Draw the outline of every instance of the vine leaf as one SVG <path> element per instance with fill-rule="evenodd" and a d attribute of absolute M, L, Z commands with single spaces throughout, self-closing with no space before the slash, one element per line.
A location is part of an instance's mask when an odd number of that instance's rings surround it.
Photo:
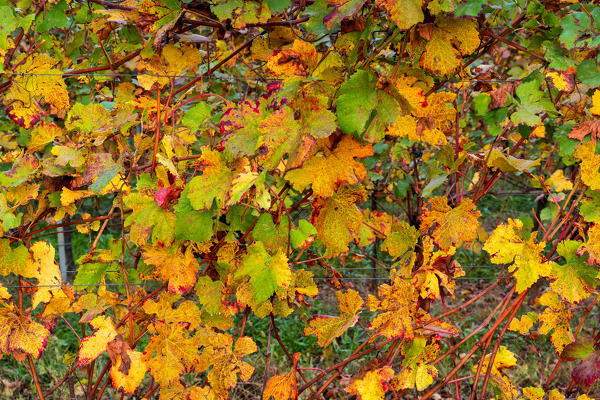
<path fill-rule="evenodd" d="M 156 267 L 156 276 L 160 276 L 163 282 L 168 282 L 168 288 L 171 293 L 183 293 L 187 292 L 193 287 L 196 282 L 196 275 L 199 265 L 194 255 L 191 247 L 187 247 L 184 252 L 179 246 L 170 246 L 166 247 L 158 246 L 146 246 L 142 254 L 145 262 Z"/>
<path fill-rule="evenodd" d="M 62 282 L 59 266 L 55 262 L 55 251 L 51 244 L 44 241 L 40 241 L 33 244 L 30 249 L 32 253 L 28 261 L 26 268 L 27 273 L 26 277 L 32 277 L 37 279 L 39 286 L 32 298 L 32 308 L 35 308 L 40 302 L 48 303 L 54 295 L 58 296 L 63 295 L 59 286 Z"/>
<path fill-rule="evenodd" d="M 351 385 L 346 388 L 345 391 L 353 395 L 359 396 L 360 399 L 365 400 L 383 400 L 388 389 L 388 383 L 394 376 L 394 372 L 392 368 L 386 365 L 385 367 L 370 371 L 367 372 L 362 378 L 354 380 Z"/>
<path fill-rule="evenodd" d="M 9 239 L 0 239 L 0 275 L 5 276 L 9 275 L 11 273 L 18 275 L 29 274 L 26 271 L 26 267 L 29 254 L 29 250 L 24 245 L 20 245 L 14 248 L 11 248 Z"/>
<path fill-rule="evenodd" d="M 172 324 L 180 324 L 190 330 L 197 329 L 201 324 L 201 320 L 200 311 L 195 303 L 189 300 L 179 302 L 181 295 L 168 292 L 163 292 L 157 301 L 150 299 L 146 300 L 142 306 L 143 310 L 146 314 L 155 316 L 155 320 L 161 323 Z M 177 308 L 174 307 L 177 302 Z"/>
<path fill-rule="evenodd" d="M 579 248 L 577 251 L 578 254 L 585 252 L 589 253 L 589 262 L 599 266 L 600 262 L 600 223 L 596 223 L 590 227 L 587 233 L 587 240 L 583 243 L 581 243 Z"/>
<path fill-rule="evenodd" d="M 409 29 L 416 24 L 424 20 L 424 15 L 422 9 L 422 0 L 407 0 L 403 1 L 385 0 L 377 0 L 376 2 L 378 6 L 385 8 L 390 15 L 391 20 L 397 25 L 399 29 L 405 30 Z"/>
<path fill-rule="evenodd" d="M 358 138 L 363 138 L 372 143 L 377 143 L 382 139 L 386 128 L 397 120 L 399 104 L 394 97 L 383 90 L 378 90 L 378 77 L 372 73 L 364 70 L 357 70 L 340 88 L 338 97 L 335 101 L 337 115 L 340 127 L 344 133 L 350 134 Z"/>
<path fill-rule="evenodd" d="M 314 204 L 313 207 L 312 223 L 317 231 L 317 237 L 326 246 L 325 257 L 333 257 L 349 250 L 348 243 L 357 235 L 360 230 L 363 219 L 363 215 L 355 204 L 366 200 L 366 194 L 364 189 L 360 187 L 356 188 L 352 187 L 344 186 L 330 197 L 326 199 L 319 198 Z"/>
<path fill-rule="evenodd" d="M 153 244 L 161 243 L 170 245 L 174 237 L 175 215 L 159 206 L 154 198 L 142 193 L 132 193 L 124 198 L 124 203 L 127 207 L 131 208 L 133 212 L 126 218 L 124 223 L 125 227 L 131 226 L 130 231 L 131 240 L 137 245 L 144 245 L 150 238 Z"/>
<path fill-rule="evenodd" d="M 367 305 L 371 311 L 381 311 L 371 322 L 369 329 L 374 331 L 378 334 L 388 338 L 398 338 L 411 339 L 415 336 L 412 324 L 415 312 L 415 303 L 417 296 L 415 288 L 410 279 L 400 276 L 395 276 L 392 285 L 385 284 L 379 285 L 378 292 L 379 299 L 371 295 L 368 296 Z"/>
<path fill-rule="evenodd" d="M 312 43 L 297 39 L 293 43 L 291 48 L 274 52 L 267 62 L 266 67 L 277 76 L 283 76 L 287 79 L 293 79 L 297 76 L 308 76 L 316 67 L 319 61 L 319 54 Z"/>
<path fill-rule="evenodd" d="M 517 111 L 511 115 L 511 119 L 515 124 L 523 123 L 532 126 L 540 125 L 542 121 L 540 116 L 538 114 L 545 110 L 546 108 L 542 101 L 544 94 L 539 88 L 540 84 L 537 79 L 531 81 L 522 83 L 517 87 L 515 91 L 519 101 Z"/>
<path fill-rule="evenodd" d="M 247 381 L 252 375 L 254 371 L 253 367 L 245 361 L 242 358 L 257 351 L 257 346 L 251 337 L 241 337 L 236 340 L 234 345 L 232 336 L 228 334 L 214 333 L 209 335 L 204 336 L 200 339 L 204 347 L 198 361 L 197 370 L 200 372 L 206 371 L 212 366 L 207 375 L 208 381 L 219 398 L 228 398 L 229 390 L 235 386 L 239 377 L 242 380 Z"/>
<path fill-rule="evenodd" d="M 107 345 L 119 335 L 115 328 L 115 327 L 111 318 L 107 316 L 97 316 L 89 323 L 96 331 L 95 333 L 82 339 L 81 342 L 79 351 L 78 364 L 81 367 L 87 365 L 107 350 Z"/>
<path fill-rule="evenodd" d="M 527 334 L 533 326 L 537 321 L 537 314 L 533 313 L 529 313 L 522 316 L 520 320 L 517 318 L 512 319 L 509 326 L 508 330 L 513 331 L 517 331 L 523 335 Z"/>
<path fill-rule="evenodd" d="M 600 164 L 600 155 L 595 153 L 595 144 L 592 140 L 584 143 L 579 144 L 573 153 L 574 157 L 581 160 L 581 180 L 594 191 L 600 189 L 600 174 L 598 167 Z"/>
<path fill-rule="evenodd" d="M 488 166 L 500 169 L 503 172 L 515 172 L 517 171 L 522 172 L 527 170 L 535 166 L 540 164 L 541 161 L 539 159 L 533 160 L 526 160 L 517 158 L 510 155 L 505 155 L 499 150 L 494 148 L 490 151 L 487 163 Z"/>
<path fill-rule="evenodd" d="M 366 170 L 363 164 L 354 159 L 357 158 L 364 158 L 373 155 L 373 149 L 371 145 L 361 145 L 348 136 L 344 136 L 333 151 L 326 149 L 321 153 L 315 154 L 305 162 L 301 168 L 292 170 L 286 174 L 286 178 L 292 185 L 297 190 L 301 191 L 312 185 L 313 192 L 320 197 L 330 197 L 341 184 L 346 184 L 353 185 L 359 183 L 366 176 Z"/>
<path fill-rule="evenodd" d="M 323 19 L 323 21 L 328 30 L 332 30 L 336 24 L 340 23 L 343 19 L 351 17 L 358 12 L 358 10 L 362 7 L 366 0 L 331 0 L 326 3 L 329 7 L 333 6 L 333 10 Z"/>
<path fill-rule="evenodd" d="M 600 137 L 600 119 L 594 119 L 596 120 L 585 121 L 572 128 L 571 132 L 568 135 L 569 138 L 575 139 L 581 141 L 589 134 L 594 145 Z M 600 93 L 599 89 L 596 93 Z M 600 103 L 600 99 L 598 102 Z"/>
<path fill-rule="evenodd" d="M 550 338 L 558 354 L 563 351 L 564 346 L 574 341 L 574 337 L 570 327 L 569 322 L 573 314 L 566 309 L 564 302 L 560 300 L 559 295 L 551 290 L 541 295 L 538 301 L 541 305 L 546 307 L 542 314 L 538 314 L 538 319 L 541 324 L 539 328 L 539 333 L 545 335 L 554 330 Z"/>
<path fill-rule="evenodd" d="M 290 284 L 292 273 L 288 264 L 288 260 L 284 253 L 280 249 L 272 256 L 268 254 L 263 243 L 258 241 L 248 247 L 248 251 L 246 255 L 243 259 L 241 268 L 236 271 L 235 275 L 235 279 L 247 277 L 252 288 L 254 299 L 257 303 L 261 303 L 267 300 L 277 291 L 281 289 L 287 289 Z"/>
<path fill-rule="evenodd" d="M 416 336 L 413 340 L 403 343 L 401 349 L 404 358 L 401 365 L 401 372 L 393 379 L 392 383 L 396 389 L 408 389 L 415 388 L 419 391 L 423 390 L 433 383 L 433 379 L 437 378 L 438 370 L 432 363 L 436 359 L 440 349 L 439 345 L 436 343 L 427 344 L 427 338 L 423 336 Z"/>
<path fill-rule="evenodd" d="M 515 386 L 504 372 L 504 370 L 516 366 L 517 362 L 515 355 L 504 346 L 500 346 L 495 356 L 491 369 L 490 380 L 501 392 L 513 396 L 509 398 L 516 398 L 518 393 Z M 482 366 L 482 371 L 487 371 L 491 358 L 491 354 L 486 354 Z M 475 373 L 479 365 L 474 365 L 471 370 Z"/>
<path fill-rule="evenodd" d="M 7 353 L 12 351 L 14 357 L 23 360 L 23 353 L 31 355 L 36 359 L 40 357 L 43 351 L 50 333 L 44 326 L 35 321 L 28 315 L 22 313 L 12 305 L 0 308 L 0 353 Z"/>
<path fill-rule="evenodd" d="M 325 315 L 316 315 L 309 320 L 304 332 L 306 336 L 313 334 L 317 336 L 317 344 L 322 347 L 326 347 L 336 338 L 340 336 L 351 327 L 355 325 L 358 320 L 360 312 L 364 304 L 363 300 L 355 290 L 350 289 L 345 293 L 338 291 L 335 293 L 338 300 L 340 315 L 336 317 Z"/>
<path fill-rule="evenodd" d="M 233 172 L 231 168 L 227 166 L 221 152 L 212 150 L 205 146 L 202 150 L 202 155 L 197 162 L 203 175 L 195 176 L 188 184 L 187 197 L 195 210 L 210 209 L 215 200 L 219 206 L 225 203 L 230 189 L 233 177 Z"/>
<path fill-rule="evenodd" d="M 443 250 L 448 250 L 452 246 L 459 247 L 465 242 L 472 242 L 477 236 L 477 231 L 480 224 L 478 220 L 481 214 L 473 203 L 471 199 L 466 199 L 453 209 L 447 204 L 447 200 L 445 196 L 429 199 L 430 209 L 425 211 L 422 217 L 422 223 L 420 229 L 422 233 L 426 232 L 433 226 L 433 232 L 432 236 L 437 246 Z"/>
<path fill-rule="evenodd" d="M 269 400 L 272 398 L 275 400 L 297 400 L 298 396 L 298 383 L 296 375 L 296 369 L 297 363 L 300 357 L 300 353 L 294 353 L 293 358 L 294 365 L 292 369 L 288 374 L 282 375 L 276 375 L 270 378 L 267 382 L 264 390 L 262 400 Z"/>
<path fill-rule="evenodd" d="M 193 46 L 189 45 L 185 45 L 179 48 L 172 44 L 168 44 L 163 47 L 161 56 L 155 54 L 149 59 L 138 63 L 138 69 L 145 70 L 145 74 L 138 74 L 137 78 L 140 85 L 146 90 L 150 90 L 154 84 L 161 88 L 168 84 L 175 77 L 189 70 L 196 68 L 201 61 L 200 52 Z"/>
<path fill-rule="evenodd" d="M 197 338 L 190 336 L 185 323 L 175 323 L 167 324 L 159 322 L 153 324 L 153 330 L 157 333 L 150 337 L 150 341 L 144 352 L 144 359 L 154 379 L 162 386 L 168 386 L 177 381 L 182 374 L 187 371 L 191 371 L 198 362 L 198 351 L 199 343 Z"/>
<path fill-rule="evenodd" d="M 126 353 L 129 360 L 129 365 L 127 373 L 122 371 L 124 364 L 124 358 L 121 354 L 116 355 L 116 360 L 113 364 L 110 370 L 110 375 L 113 385 L 117 389 L 123 389 L 124 392 L 132 394 L 141 383 L 145 375 L 147 368 L 146 364 L 142 357 L 143 357 L 142 353 L 128 349 Z"/>
<path fill-rule="evenodd" d="M 12 84 L 4 99 L 5 104 L 11 104 L 15 118 L 22 120 L 24 125 L 29 127 L 36 118 L 39 111 L 37 100 L 50 104 L 52 113 L 62 116 L 69 110 L 69 95 L 60 70 L 54 67 L 59 63 L 47 54 L 35 53 L 21 65 L 16 68 Z"/>
<path fill-rule="evenodd" d="M 425 69 L 433 73 L 440 75 L 446 75 L 457 69 L 461 65 L 462 57 L 476 50 L 480 42 L 477 24 L 474 20 L 466 19 L 456 19 L 445 17 L 437 17 L 432 27 L 424 27 L 418 31 L 421 37 L 414 36 L 418 39 L 411 42 L 414 52 L 421 53 L 419 61 L 421 66 Z M 428 41 L 424 45 L 422 42 L 422 37 Z"/>
<path fill-rule="evenodd" d="M 545 242 L 535 243 L 535 235 L 532 234 L 528 240 L 522 239 L 523 231 L 523 223 L 518 219 L 509 219 L 506 224 L 500 224 L 489 237 L 484 246 L 483 249 L 489 253 L 491 257 L 491 261 L 496 264 L 501 264 L 515 262 L 508 268 L 509 272 L 513 272 L 516 279 L 516 292 L 521 293 L 526 289 L 530 287 L 541 277 L 548 276 L 551 272 L 551 265 L 547 262 L 543 261 L 541 253 L 545 246 Z"/>
<path fill-rule="evenodd" d="M 566 300 L 573 303 L 577 303 L 589 296 L 597 285 L 598 271 L 595 267 L 586 264 L 585 259 L 576 255 L 580 242 L 569 240 L 558 243 L 557 248 L 558 254 L 565 258 L 565 265 L 560 265 L 556 263 L 552 263 L 552 271 L 550 275 L 553 280 L 550 284 L 552 290 L 559 294 Z"/>

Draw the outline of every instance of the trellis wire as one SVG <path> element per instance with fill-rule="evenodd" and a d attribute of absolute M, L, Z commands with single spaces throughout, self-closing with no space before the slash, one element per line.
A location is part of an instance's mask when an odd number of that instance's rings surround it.
<path fill-rule="evenodd" d="M 214 74 L 204 76 L 200 75 L 179 75 L 157 74 L 139 72 L 137 73 L 79 73 L 75 72 L 51 73 L 19 72 L 0 72 L 0 75 L 9 76 L 50 76 L 73 77 L 81 76 L 92 77 L 137 77 L 141 75 L 153 77 L 176 78 L 197 78 L 202 76 L 203 79 L 212 80 L 223 80 L 227 79 L 268 82 L 278 82 L 283 81 L 280 79 L 268 78 L 258 77 L 260 78 L 235 76 L 229 76 L 221 73 L 219 74 Z M 522 79 L 514 78 L 516 79 L 461 79 L 453 80 L 453 82 L 470 82 L 493 83 L 517 83 L 522 81 Z"/>

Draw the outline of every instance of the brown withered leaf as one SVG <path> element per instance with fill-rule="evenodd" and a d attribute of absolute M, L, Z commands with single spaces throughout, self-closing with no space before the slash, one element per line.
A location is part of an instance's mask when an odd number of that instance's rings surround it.
<path fill-rule="evenodd" d="M 583 122 L 576 126 L 572 129 L 568 136 L 569 138 L 576 139 L 581 141 L 589 134 L 591 134 L 591 139 L 594 144 L 600 137 L 600 120 L 592 120 Z"/>
<path fill-rule="evenodd" d="M 513 95 L 516 87 L 518 83 L 516 82 L 510 82 L 495 89 L 489 92 L 491 98 L 490 109 L 496 109 L 504 106 L 505 102 L 506 102 L 507 94 Z"/>

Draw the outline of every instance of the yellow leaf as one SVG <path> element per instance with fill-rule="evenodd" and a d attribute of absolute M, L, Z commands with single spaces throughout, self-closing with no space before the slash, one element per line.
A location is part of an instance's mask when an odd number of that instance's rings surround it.
<path fill-rule="evenodd" d="M 42 150 L 46 144 L 53 142 L 57 138 L 62 138 L 64 134 L 63 129 L 57 125 L 53 123 L 43 121 L 36 126 L 31 133 L 31 138 L 28 146 L 27 153 L 33 153 Z"/>
<path fill-rule="evenodd" d="M 294 400 L 297 399 L 297 384 L 296 371 L 293 369 L 289 374 L 283 375 L 277 375 L 270 378 L 265 387 L 263 394 L 263 400 L 268 400 L 272 398 L 275 400 L 286 400 L 290 399 Z"/>
<path fill-rule="evenodd" d="M 517 362 L 515 355 L 509 350 L 504 346 L 500 346 L 494 358 L 492 367 L 492 371 L 496 372 L 502 369 L 509 368 L 516 366 Z M 487 370 L 491 356 L 491 354 L 487 354 L 485 357 L 482 370 L 484 371 Z M 476 363 L 471 369 L 475 372 L 479 366 Z"/>
<path fill-rule="evenodd" d="M 317 336 L 317 344 L 322 347 L 326 347 L 336 338 L 342 335 L 346 330 L 355 325 L 358 320 L 360 312 L 364 303 L 357 291 L 351 289 L 344 293 L 338 290 L 336 294 L 339 304 L 340 315 L 336 317 L 325 315 L 317 315 L 310 319 L 307 326 L 304 330 L 304 335 L 309 335 L 313 334 Z"/>
<path fill-rule="evenodd" d="M 523 395 L 525 395 L 528 399 L 533 400 L 543 400 L 545 393 L 543 389 L 542 388 L 534 387 L 526 387 L 524 388 L 523 389 Z"/>
<path fill-rule="evenodd" d="M 168 44 L 163 47 L 161 56 L 154 54 L 151 59 L 139 63 L 139 67 L 145 69 L 146 74 L 139 74 L 137 78 L 140 85 L 146 90 L 150 90 L 155 83 L 161 88 L 170 82 L 176 76 L 181 75 L 184 71 L 192 70 L 202 61 L 198 49 L 191 45 L 185 45 L 180 48 L 172 44 Z"/>
<path fill-rule="evenodd" d="M 12 84 L 5 97 L 4 102 L 13 106 L 13 111 L 18 118 L 23 118 L 24 125 L 28 125 L 32 122 L 39 111 L 36 102 L 41 101 L 51 104 L 51 112 L 63 116 L 69 108 L 69 95 L 62 77 L 62 70 L 55 68 L 58 63 L 54 58 L 42 53 L 36 53 L 27 59 L 23 64 L 16 68 Z"/>
<path fill-rule="evenodd" d="M 565 398 L 566 397 L 562 394 L 556 389 L 552 389 L 548 394 L 549 394 L 549 400 L 564 400 Z"/>
<path fill-rule="evenodd" d="M 402 344 L 401 350 L 404 357 L 399 374 L 395 377 L 392 383 L 396 389 L 408 389 L 415 388 L 419 391 L 423 390 L 433 383 L 434 378 L 439 374 L 437 368 L 431 364 L 438 356 L 440 348 L 438 344 L 434 342 L 427 346 L 427 338 L 423 336 L 417 336 L 411 341 L 407 341 Z"/>
<path fill-rule="evenodd" d="M 592 97 L 593 106 L 589 109 L 590 112 L 595 115 L 600 115 L 600 89 L 596 89 Z"/>
<path fill-rule="evenodd" d="M 46 344 L 47 338 L 50 332 L 42 325 L 32 320 L 30 316 L 22 313 L 11 305 L 7 307 L 0 308 L 0 353 L 6 353 L 13 351 L 27 353 L 35 358 L 39 358 Z"/>
<path fill-rule="evenodd" d="M 485 243 L 483 249 L 489 253 L 491 257 L 491 261 L 496 264 L 501 264 L 515 262 L 508 268 L 509 272 L 513 272 L 516 280 L 516 292 L 519 293 L 532 286 L 540 277 L 544 277 L 550 275 L 551 267 L 549 263 L 544 261 L 541 254 L 545 246 L 545 242 L 536 243 L 533 235 L 527 240 L 522 239 L 523 229 L 523 223 L 518 219 L 513 220 L 509 218 L 507 224 L 502 224 L 497 227 Z"/>
<path fill-rule="evenodd" d="M 110 375 L 113 385 L 117 389 L 123 389 L 123 392 L 132 394 L 142 381 L 145 375 L 147 367 L 145 362 L 142 357 L 142 353 L 128 349 L 126 351 L 129 359 L 126 365 L 120 354 L 116 355 L 116 363 L 114 363 L 110 369 Z"/>
<path fill-rule="evenodd" d="M 203 342 L 204 347 L 198 361 L 197 371 L 201 372 L 205 371 L 212 366 L 207 375 L 208 381 L 216 394 L 222 398 L 228 398 L 229 390 L 237 385 L 238 375 L 241 380 L 247 381 L 254 372 L 254 367 L 247 363 L 242 358 L 257 351 L 256 343 L 250 337 L 242 337 L 236 340 L 234 347 L 232 335 L 217 333 L 206 337 L 206 342 Z"/>
<path fill-rule="evenodd" d="M 177 294 L 173 294 L 169 292 L 162 292 L 157 302 L 151 299 L 146 300 L 142 307 L 145 313 L 152 315 L 154 314 L 156 319 L 167 324 L 180 323 L 185 323 L 190 330 L 198 328 L 201 324 L 201 314 L 197 305 L 193 302 L 189 300 L 179 302 L 181 296 Z M 177 302 L 177 308 L 174 307 Z"/>
<path fill-rule="evenodd" d="M 451 73 L 461 65 L 462 56 L 472 53 L 478 47 L 480 42 L 477 28 L 477 24 L 474 20 L 437 17 L 431 33 L 431 39 L 426 43 L 424 51 L 420 58 L 420 63 L 422 67 L 430 71 L 439 75 L 445 75 Z"/>
<path fill-rule="evenodd" d="M 575 157 L 581 160 L 581 180 L 594 191 L 600 189 L 600 173 L 598 170 L 600 163 L 600 155 L 595 153 L 595 144 L 592 140 L 578 145 L 574 152 L 574 157 Z"/>
<path fill-rule="evenodd" d="M 209 209 L 215 200 L 219 206 L 226 202 L 233 178 L 234 171 L 228 167 L 221 153 L 217 151 L 211 150 L 206 146 L 202 148 L 202 155 L 197 162 L 201 167 L 202 175 L 193 177 L 188 184 L 188 197 L 193 208 L 197 210 L 204 209 Z"/>
<path fill-rule="evenodd" d="M 55 251 L 52 245 L 43 241 L 40 241 L 33 244 L 30 249 L 32 253 L 26 268 L 31 277 L 37 278 L 39 286 L 32 299 L 32 307 L 34 308 L 41 302 L 46 303 L 50 301 L 52 294 L 61 290 L 57 285 L 61 285 L 61 275 L 59 267 L 54 261 L 55 255 Z"/>
<path fill-rule="evenodd" d="M 416 24 L 423 21 L 424 15 L 422 9 L 423 0 L 405 0 L 401 1 L 391 0 L 377 0 L 376 2 L 379 7 L 385 8 L 390 15 L 391 20 L 397 25 L 399 29 L 404 30 L 409 29 Z"/>
<path fill-rule="evenodd" d="M 528 315 L 526 314 L 521 317 L 521 319 L 515 318 L 511 320 L 508 330 L 512 331 L 516 331 L 523 335 L 527 334 L 532 327 L 535 321 Z"/>
<path fill-rule="evenodd" d="M 69 206 L 79 200 L 89 197 L 96 195 L 92 191 L 84 190 L 76 191 L 72 191 L 65 186 L 62 191 L 60 196 L 61 204 L 64 206 Z"/>
<path fill-rule="evenodd" d="M 318 63 L 320 57 L 313 44 L 302 40 L 295 39 L 291 49 L 285 49 L 278 51 L 272 56 L 268 60 L 266 67 L 270 70 L 277 76 L 284 76 L 289 79 L 295 76 L 308 76 L 314 70 Z"/>
<path fill-rule="evenodd" d="M 168 386 L 176 382 L 183 373 L 192 370 L 198 359 L 198 339 L 191 337 L 185 328 L 185 323 L 175 323 L 171 324 L 155 323 L 154 328 L 157 334 L 150 336 L 150 341 L 144 352 L 144 358 L 151 373 L 155 380 L 162 386 Z"/>
<path fill-rule="evenodd" d="M 318 199 L 313 206 L 313 224 L 317 231 L 317 238 L 322 241 L 326 248 L 324 256 L 330 258 L 338 255 L 349 250 L 348 242 L 354 239 L 361 227 L 363 216 L 357 207 L 355 203 L 366 201 L 366 194 L 364 189 L 344 186 L 327 199 Z"/>
<path fill-rule="evenodd" d="M 333 151 L 326 150 L 322 153 L 317 153 L 306 161 L 301 168 L 289 171 L 285 176 L 295 189 L 302 191 L 311 185 L 315 195 L 322 197 L 330 197 L 341 184 L 346 184 L 353 185 L 359 183 L 366 176 L 366 170 L 363 164 L 355 160 L 355 158 L 364 158 L 373 155 L 373 149 L 371 145 L 361 145 L 349 136 L 344 136 Z"/>
<path fill-rule="evenodd" d="M 394 371 L 388 366 L 371 371 L 370 371 L 365 374 L 363 378 L 354 380 L 352 384 L 345 389 L 346 392 L 357 396 L 362 400 L 383 400 L 387 391 L 387 383 L 394 375 Z"/>
<path fill-rule="evenodd" d="M 97 330 L 95 333 L 82 339 L 80 345 L 78 361 L 78 365 L 82 367 L 90 363 L 107 350 L 106 348 L 107 344 L 117 337 L 118 333 L 115 328 L 111 318 L 106 316 L 97 316 L 89 323 L 93 328 Z"/>
<path fill-rule="evenodd" d="M 547 308 L 542 313 L 538 315 L 538 319 L 541 323 L 539 329 L 539 334 L 547 334 L 552 330 L 554 330 L 550 338 L 554 346 L 557 353 L 560 354 L 565 346 L 575 340 L 569 324 L 572 313 L 566 309 L 564 302 L 560 300 L 558 294 L 552 291 L 547 291 L 539 299 L 539 303 Z"/>
<path fill-rule="evenodd" d="M 572 190 L 573 184 L 569 179 L 564 176 L 564 171 L 561 169 L 554 171 L 550 177 L 546 179 L 545 184 L 557 192 L 568 191 Z"/>
<path fill-rule="evenodd" d="M 579 248 L 578 252 L 588 252 L 589 256 L 588 262 L 596 264 L 600 264 L 600 224 L 595 224 L 589 228 L 587 234 L 587 239 Z"/>
<path fill-rule="evenodd" d="M 368 308 L 372 311 L 381 311 L 372 321 L 369 329 L 387 338 L 400 338 L 411 339 L 415 336 L 412 324 L 415 311 L 415 304 L 417 296 L 413 285 L 410 279 L 400 276 L 396 276 L 393 280 L 393 285 L 383 284 L 379 286 L 378 293 L 379 299 L 374 296 L 369 295 L 367 302 Z"/>
<path fill-rule="evenodd" d="M 171 293 L 184 293 L 190 290 L 194 286 L 199 265 L 194 255 L 191 247 L 187 248 L 184 253 L 179 246 L 171 246 L 167 247 L 157 246 L 145 246 L 142 255 L 146 263 L 155 266 L 157 275 L 161 278 L 163 282 L 168 282 L 168 288 Z"/>
<path fill-rule="evenodd" d="M 434 227 L 432 235 L 437 246 L 443 250 L 447 250 L 452 246 L 459 247 L 465 242 L 472 242 L 477 236 L 477 230 L 480 224 L 478 219 L 481 215 L 473 203 L 471 199 L 466 199 L 453 209 L 447 204 L 447 200 L 445 196 L 432 198 L 429 202 L 431 207 L 424 212 L 420 229 L 421 233 L 425 233 L 432 227 Z"/>

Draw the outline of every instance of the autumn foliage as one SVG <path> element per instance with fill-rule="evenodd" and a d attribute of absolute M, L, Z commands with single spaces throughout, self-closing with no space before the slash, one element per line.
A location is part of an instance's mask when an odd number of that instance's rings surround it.
<path fill-rule="evenodd" d="M 0 0 L 0 96 L 4 109 L 0 122 L 0 231 L 0 356 L 20 362 L 29 373 L 31 395 L 47 400 L 78 380 L 82 398 L 217 399 L 417 398 L 586 399 L 600 375 L 600 336 L 588 317 L 597 310 L 600 257 L 600 6 L 585 1 L 415 0 L 221 0 L 27 1 Z M 84 254 L 76 258 L 72 279 L 59 269 L 58 247 L 48 236 L 68 226 L 84 238 Z M 38 363 L 51 346 L 61 346 L 58 328 L 78 344 L 78 351 L 64 357 L 65 371 L 48 381 L 41 378 Z M 501 201 L 491 211 L 480 204 L 503 195 L 526 194 L 532 201 L 525 215 L 504 215 Z M 540 355 L 527 380 L 515 380 L 513 372 L 523 356 L 519 337 Z M 467 265 L 473 259 L 489 264 L 492 280 L 466 287 Z M 295 351 L 295 341 L 282 339 L 283 325 L 314 341 L 312 355 Z M 351 281 L 345 275 L 352 264 L 373 272 L 371 281 Z M 251 329 L 252 321 L 266 321 L 266 333 Z M 475 311 L 493 301 L 486 315 Z M 472 326 L 462 320 L 474 313 Z"/>

